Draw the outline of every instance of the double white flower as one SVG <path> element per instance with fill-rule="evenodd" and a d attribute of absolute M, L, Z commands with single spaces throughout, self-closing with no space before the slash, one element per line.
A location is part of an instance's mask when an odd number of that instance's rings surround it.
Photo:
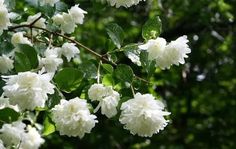
<path fill-rule="evenodd" d="M 70 99 L 69 101 L 62 99 L 59 104 L 55 106 L 52 110 L 52 120 L 55 122 L 57 130 L 60 132 L 60 135 L 75 136 L 73 137 L 79 136 L 81 139 L 85 134 L 86 133 L 90 133 L 91 129 L 95 126 L 95 123 L 97 123 L 96 116 L 91 114 L 90 113 L 86 100 L 84 100 L 77 98 L 73 98 L 75 99 Z"/>
<path fill-rule="evenodd" d="M 26 127 L 26 125 L 20 121 L 16 121 L 18 122 L 14 122 L 11 124 L 4 124 L 0 130 L 0 139 L 1 139 L 3 143 L 7 148 L 16 147 L 20 149 L 37 149 L 41 146 L 40 145 L 44 143 L 44 139 L 41 138 L 41 136 L 38 131 L 34 128 L 30 126 Z M 0 146 L 1 148 L 1 144 Z"/>
<path fill-rule="evenodd" d="M 5 31 L 8 27 L 9 26 L 11 25 L 10 20 L 10 16 L 8 12 L 8 10 L 5 4 L 4 5 L 4 0 L 0 0 L 0 36 L 2 33 L 4 29 Z"/>
<path fill-rule="evenodd" d="M 139 46 L 139 48 L 143 50 L 147 50 L 149 60 L 154 60 L 156 61 L 156 65 L 160 67 L 162 69 L 170 68 L 171 65 L 176 64 L 174 65 L 184 64 L 185 62 L 184 58 L 185 58 L 189 57 L 186 55 L 191 52 L 191 50 L 187 44 L 189 42 L 187 38 L 187 36 L 182 36 L 177 39 L 178 40 L 172 41 L 168 44 L 167 43 L 165 39 L 163 38 L 158 37 L 157 39 L 153 39 L 149 40 L 146 44 L 142 45 Z"/>
<path fill-rule="evenodd" d="M 157 100 L 150 94 L 142 94 L 139 93 L 135 94 L 134 98 L 122 103 L 121 108 L 121 115 L 119 121 L 123 124 L 125 124 L 124 128 L 129 130 L 133 135 L 138 134 L 139 136 L 146 137 L 150 137 L 154 134 L 158 133 L 159 131 L 164 129 L 168 122 L 164 117 L 165 116 L 170 114 L 169 112 L 163 111 L 164 107 L 164 105 L 161 101 Z"/>
<path fill-rule="evenodd" d="M 93 101 L 99 101 L 99 103 L 97 107 L 94 111 L 96 112 L 101 106 L 101 113 L 105 115 L 109 118 L 115 116 L 117 114 L 117 110 L 116 108 L 120 99 L 120 97 L 119 93 L 113 90 L 111 86 L 107 87 L 106 87 L 101 84 L 93 84 L 88 91 L 89 98 Z"/>
<path fill-rule="evenodd" d="M 52 18 L 54 23 L 57 25 L 59 25 L 62 31 L 66 33 L 70 33 L 74 32 L 74 31 L 77 26 L 77 24 L 83 24 L 84 16 L 84 15 L 88 13 L 80 8 L 79 9 L 79 5 L 76 5 L 72 7 L 70 8 L 72 9 L 68 10 L 68 13 L 57 14 Z"/>
<path fill-rule="evenodd" d="M 4 55 L 3 55 L 1 56 L 0 57 L 0 73 L 6 73 L 10 70 L 14 68 L 13 64 L 13 60 L 11 60 L 8 56 Z"/>
<path fill-rule="evenodd" d="M 33 110 L 37 107 L 44 107 L 45 103 L 48 98 L 48 94 L 53 94 L 54 92 L 54 85 L 50 83 L 51 78 L 51 74 L 39 74 L 32 72 L 22 72 L 17 75 L 5 76 L 3 76 L 3 78 L 6 83 L 6 84 L 3 88 L 4 92 L 4 96 L 8 96 L 10 104 L 14 105 L 18 105 L 21 111 L 22 110 Z"/>

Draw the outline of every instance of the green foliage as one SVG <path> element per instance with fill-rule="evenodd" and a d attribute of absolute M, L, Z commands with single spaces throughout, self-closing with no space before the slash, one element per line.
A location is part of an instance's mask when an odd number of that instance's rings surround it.
<path fill-rule="evenodd" d="M 38 61 L 37 53 L 35 49 L 32 47 L 26 44 L 20 44 L 16 47 L 19 49 L 19 52 L 15 52 L 15 57 L 14 66 L 17 72 L 29 71 L 29 70 L 37 68 L 39 62 Z"/>
<path fill-rule="evenodd" d="M 154 39 L 158 37 L 161 33 L 162 29 L 162 25 L 161 21 L 159 17 L 152 17 L 154 18 L 150 18 L 143 26 L 142 31 L 142 36 L 145 40 Z"/>
<path fill-rule="evenodd" d="M 124 38 L 124 32 L 122 28 L 117 24 L 113 23 L 109 24 L 106 28 L 107 33 L 111 39 L 118 49 L 120 49 L 121 45 L 122 46 Z"/>
<path fill-rule="evenodd" d="M 0 125 L 2 126 L 3 123 L 10 123 L 15 121 L 19 118 L 20 114 L 11 108 L 3 108 L 5 109 L 1 109 L 0 112 Z"/>
<path fill-rule="evenodd" d="M 79 70 L 80 69 L 72 68 L 64 68 L 58 72 L 55 76 L 54 78 L 55 82 L 59 89 L 65 92 L 69 93 L 75 90 L 79 87 L 82 80 L 84 76 L 84 73 Z"/>
<path fill-rule="evenodd" d="M 121 81 L 121 83 L 132 83 L 134 76 L 132 68 L 130 66 L 123 64 L 119 64 L 116 69 L 115 68 L 114 74 L 119 81 Z"/>

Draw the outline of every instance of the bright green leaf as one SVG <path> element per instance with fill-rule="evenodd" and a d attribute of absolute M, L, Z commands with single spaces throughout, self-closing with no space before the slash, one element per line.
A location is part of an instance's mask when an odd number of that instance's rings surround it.
<path fill-rule="evenodd" d="M 102 84 L 106 85 L 107 86 L 113 86 L 114 85 L 114 81 L 113 78 L 111 74 L 108 74 L 104 75 L 104 76 L 102 80 Z"/>
<path fill-rule="evenodd" d="M 50 118 L 51 117 L 46 116 L 46 117 L 43 123 L 44 128 L 43 131 L 43 136 L 46 136 L 52 134 L 54 131 L 55 133 L 55 126 L 52 122 Z"/>

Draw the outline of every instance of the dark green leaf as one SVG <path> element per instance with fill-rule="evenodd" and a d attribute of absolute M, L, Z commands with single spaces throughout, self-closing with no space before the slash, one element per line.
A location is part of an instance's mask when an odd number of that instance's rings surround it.
<path fill-rule="evenodd" d="M 118 25 L 114 23 L 109 24 L 106 28 L 106 30 L 109 36 L 114 43 L 117 47 L 118 48 L 120 48 L 123 43 L 124 37 L 124 32 L 122 28 Z"/>
<path fill-rule="evenodd" d="M 85 73 L 85 77 L 88 78 L 96 78 L 97 74 L 97 69 L 96 65 L 92 62 L 90 61 L 85 61 L 87 62 L 82 62 L 84 63 L 80 64 L 78 68 L 79 68 L 79 70 L 83 71 Z"/>
<path fill-rule="evenodd" d="M 145 23 L 142 29 L 142 36 L 145 40 L 154 39 L 158 37 L 161 33 L 162 29 L 162 24 L 160 19 L 157 15 L 157 17 L 151 18 Z"/>
<path fill-rule="evenodd" d="M 10 108 L 3 108 L 5 109 L 1 109 L 0 112 L 0 122 L 2 123 L 3 122 L 8 123 L 12 122 L 17 121 L 18 117 L 19 119 L 20 114 L 14 110 Z"/>
<path fill-rule="evenodd" d="M 103 70 L 104 68 L 107 72 L 112 73 L 113 73 L 113 69 L 112 65 L 108 64 L 102 64 Z"/>
<path fill-rule="evenodd" d="M 115 75 L 117 79 L 118 79 L 124 83 L 131 83 L 133 80 L 134 75 L 133 72 L 132 68 L 130 66 L 123 64 L 119 64 L 121 65 L 118 65 L 114 72 Z"/>
<path fill-rule="evenodd" d="M 31 68 L 37 68 L 39 63 L 38 60 L 37 52 L 34 47 L 31 46 L 27 44 L 19 44 L 18 47 L 20 51 L 26 55 L 30 62 Z"/>
<path fill-rule="evenodd" d="M 15 54 L 14 67 L 17 72 L 22 72 L 31 70 L 31 66 L 29 58 L 24 54 L 23 53 L 15 52 Z"/>
<path fill-rule="evenodd" d="M 79 87 L 82 80 L 84 76 L 84 73 L 79 70 L 80 69 L 70 68 L 65 68 L 63 69 L 56 74 L 54 78 L 55 82 L 59 88 L 60 89 L 65 92 L 69 93 L 75 90 Z"/>

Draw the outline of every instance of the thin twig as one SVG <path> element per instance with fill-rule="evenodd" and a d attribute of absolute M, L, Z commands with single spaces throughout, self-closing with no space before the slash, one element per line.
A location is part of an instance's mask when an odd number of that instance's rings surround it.
<path fill-rule="evenodd" d="M 66 39 L 71 42 L 72 42 L 81 47 L 95 56 L 101 60 L 109 63 L 113 65 L 113 66 L 117 66 L 117 64 L 111 61 L 98 53 L 94 51 L 88 47 L 84 45 L 76 40 L 72 39 L 69 37 L 65 35 L 61 34 L 60 33 L 51 31 L 45 28 L 43 28 L 31 25 L 33 22 L 30 24 L 25 24 L 11 27 L 10 26 L 8 30 L 11 31 L 13 31 L 19 28 L 33 28 L 37 29 L 42 30 L 51 34 L 59 36 L 64 38 L 65 39 Z M 135 75 L 136 79 L 140 80 L 146 83 L 150 83 L 148 81 L 140 77 Z M 37 18 L 39 19 L 35 19 L 38 20 L 42 17 Z M 34 23 L 36 22 L 38 21 L 34 21 Z"/>

